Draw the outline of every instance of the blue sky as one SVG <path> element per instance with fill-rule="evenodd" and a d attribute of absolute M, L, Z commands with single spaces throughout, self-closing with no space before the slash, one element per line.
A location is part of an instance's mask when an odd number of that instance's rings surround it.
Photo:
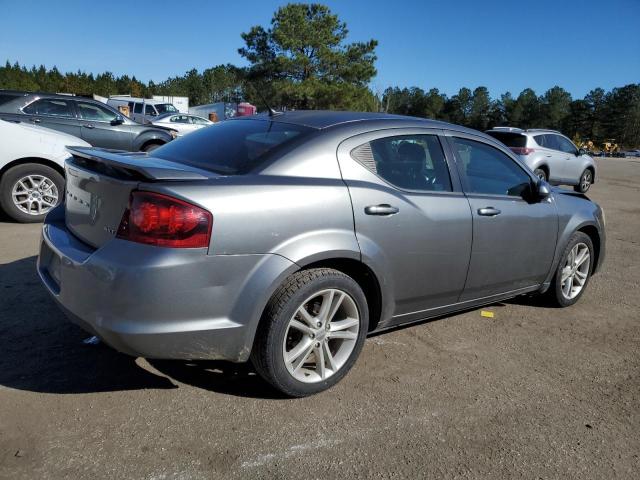
<path fill-rule="evenodd" d="M 560 85 L 576 96 L 582 96 L 594 87 L 610 88 L 640 81 L 640 0 L 471 1 L 342 0 L 324 2 L 347 23 L 352 41 L 374 38 L 379 41 L 377 66 L 378 74 L 372 83 L 373 89 L 381 91 L 389 85 L 435 87 L 450 95 L 463 86 L 485 85 L 494 96 L 507 91 L 517 93 L 530 86 L 539 94 L 555 85 Z M 240 34 L 256 24 L 267 25 L 277 7 L 288 2 L 250 1 L 143 0 L 69 1 L 0 0 L 0 60 L 57 67 L 64 71 L 111 72 L 134 75 L 144 81 L 160 81 L 195 67 L 200 70 L 221 63 L 246 64 L 236 51 L 242 44 Z"/>

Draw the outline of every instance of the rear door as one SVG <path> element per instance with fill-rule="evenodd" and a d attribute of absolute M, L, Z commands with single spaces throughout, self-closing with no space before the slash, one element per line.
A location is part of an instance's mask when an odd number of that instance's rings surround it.
<path fill-rule="evenodd" d="M 338 157 L 343 178 L 349 189 L 353 206 L 356 235 L 366 261 L 388 275 L 385 280 L 394 298 L 392 323 L 400 323 L 425 317 L 429 310 L 455 303 L 463 290 L 471 248 L 472 224 L 468 201 L 462 192 L 456 175 L 450 174 L 438 130 L 408 129 L 404 130 L 386 130 L 359 135 L 343 142 L 338 149 Z"/>
<path fill-rule="evenodd" d="M 72 135 L 77 137 L 81 137 L 80 124 L 76 116 L 74 105 L 72 100 L 57 98 L 41 98 L 22 108 L 22 112 L 26 114 L 30 123 L 48 128 Z"/>
<path fill-rule="evenodd" d="M 126 124 L 115 124 L 117 114 L 111 110 L 105 107 L 92 102 L 82 101 L 76 101 L 76 107 L 80 118 L 82 138 L 93 146 L 107 148 L 130 151 L 132 148 L 133 135 Z"/>
<path fill-rule="evenodd" d="M 467 280 L 461 301 L 473 300 L 527 288 L 541 284 L 549 272 L 555 251 L 558 227 L 556 207 L 551 197 L 541 201 L 531 200 L 531 187 L 535 179 L 505 152 L 475 136 L 455 133 L 448 137 L 471 209 L 473 220 L 473 243 Z"/>

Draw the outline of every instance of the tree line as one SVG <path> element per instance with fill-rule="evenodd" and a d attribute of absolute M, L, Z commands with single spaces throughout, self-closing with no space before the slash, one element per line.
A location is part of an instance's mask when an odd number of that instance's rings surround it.
<path fill-rule="evenodd" d="M 481 130 L 501 125 L 525 128 L 549 128 L 559 130 L 578 141 L 592 140 L 596 145 L 612 140 L 625 147 L 640 147 L 640 84 L 626 85 L 607 91 L 597 87 L 582 98 L 574 98 L 563 88 L 556 86 L 539 95 L 528 87 L 516 96 L 507 92 L 493 99 L 486 87 L 461 88 L 456 95 L 448 96 L 436 89 L 389 87 L 381 93 L 374 93 L 369 85 L 377 73 L 375 66 L 377 41 L 347 43 L 348 26 L 322 4 L 289 4 L 276 10 L 269 26 L 255 26 L 240 35 L 245 45 L 237 50 L 248 62 L 250 66 L 241 68 L 230 64 L 216 66 L 200 71 L 193 69 L 180 76 L 169 78 L 159 83 L 139 81 L 135 76 L 117 76 L 112 73 L 61 72 L 55 67 L 49 69 L 43 66 L 29 68 L 7 62 L 0 70 L 0 88 L 106 96 L 125 93 L 135 96 L 169 95 L 189 97 L 191 106 L 222 101 L 235 102 L 246 100 L 264 109 L 266 99 L 273 108 L 296 109 L 329 109 L 379 111 L 443 120 Z"/>

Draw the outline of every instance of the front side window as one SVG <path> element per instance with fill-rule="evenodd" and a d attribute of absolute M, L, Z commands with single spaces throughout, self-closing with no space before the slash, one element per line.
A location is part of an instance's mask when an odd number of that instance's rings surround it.
<path fill-rule="evenodd" d="M 209 124 L 209 122 L 203 118 L 192 116 L 191 118 L 190 116 L 191 123 L 198 125 L 205 125 Z"/>
<path fill-rule="evenodd" d="M 576 154 L 577 150 L 573 143 L 564 137 L 560 136 L 561 135 L 556 135 L 557 140 L 559 148 L 560 151 L 571 154 Z"/>
<path fill-rule="evenodd" d="M 152 116 L 156 116 L 157 114 L 157 113 L 153 105 L 147 104 L 145 106 L 145 115 Z"/>
<path fill-rule="evenodd" d="M 155 107 L 158 113 L 158 114 L 171 113 L 176 113 L 179 111 L 171 104 L 156 104 Z"/>
<path fill-rule="evenodd" d="M 116 117 L 116 114 L 110 110 L 104 107 L 92 103 L 84 102 L 77 102 L 76 104 L 80 115 L 82 119 L 87 120 L 109 122 L 113 121 Z"/>
<path fill-rule="evenodd" d="M 466 189 L 469 193 L 484 194 L 505 195 L 521 197 L 527 192 L 531 185 L 531 178 L 516 162 L 507 155 L 499 150 L 484 143 L 464 138 L 452 137 L 452 142 L 461 172 L 466 181 Z"/>
<path fill-rule="evenodd" d="M 40 99 L 23 108 L 24 113 L 32 115 L 43 115 L 61 117 L 66 117 L 70 118 L 74 117 L 70 101 L 58 99 Z"/>
<path fill-rule="evenodd" d="M 373 172 L 391 184 L 401 189 L 423 191 L 452 191 L 452 187 L 449 172 L 440 142 L 436 135 L 403 135 L 376 139 L 354 149 L 351 153 L 352 157 Z"/>

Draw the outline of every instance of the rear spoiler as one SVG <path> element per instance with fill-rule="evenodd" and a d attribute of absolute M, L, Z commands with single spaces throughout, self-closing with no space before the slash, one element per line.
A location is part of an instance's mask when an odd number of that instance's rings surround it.
<path fill-rule="evenodd" d="M 202 180 L 217 177 L 217 174 L 174 162 L 162 159 L 140 152 L 128 152 L 88 147 L 67 147 L 68 151 L 77 159 L 92 162 L 125 171 L 130 174 L 136 174 L 150 180 L 179 181 Z"/>

